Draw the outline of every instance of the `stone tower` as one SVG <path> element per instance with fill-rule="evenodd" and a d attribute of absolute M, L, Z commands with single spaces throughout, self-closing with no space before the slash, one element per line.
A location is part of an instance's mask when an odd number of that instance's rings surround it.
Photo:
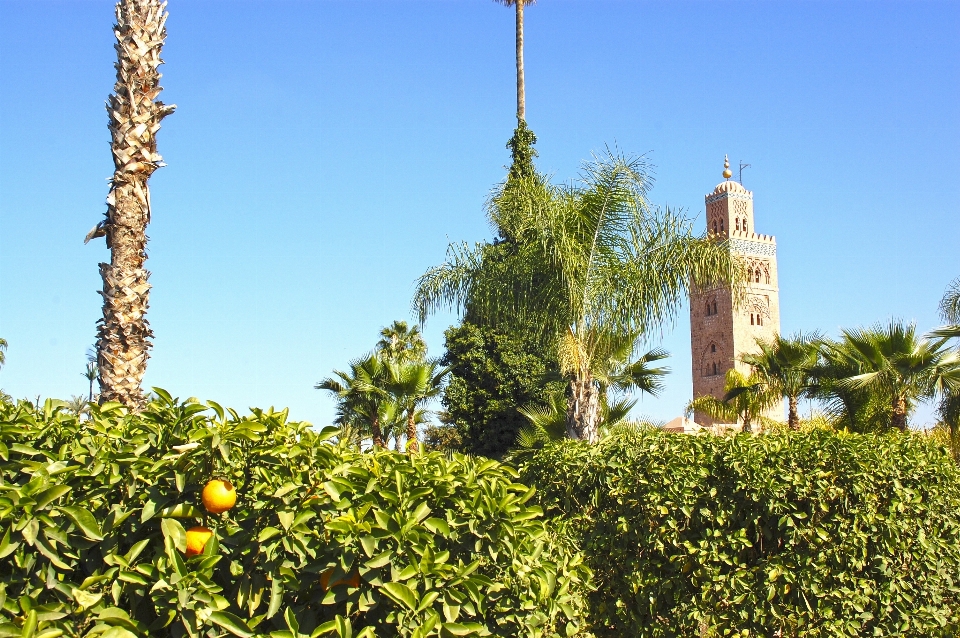
<path fill-rule="evenodd" d="M 723 398 L 726 372 L 735 366 L 742 374 L 749 374 L 749 367 L 740 362 L 741 355 L 759 350 L 756 344 L 757 338 L 770 341 L 780 330 L 776 242 L 773 236 L 756 234 L 754 222 L 753 194 L 737 182 L 729 179 L 732 175 L 725 156 L 723 175 L 725 179 L 705 199 L 707 229 L 709 233 L 728 239 L 732 251 L 742 256 L 747 265 L 749 282 L 745 301 L 735 309 L 731 292 L 723 287 L 692 293 L 690 310 L 693 382 L 693 397 L 708 395 Z M 694 421 L 704 426 L 718 425 L 717 420 L 697 411 Z M 771 418 L 783 421 L 783 405 L 777 405 L 765 414 Z"/>

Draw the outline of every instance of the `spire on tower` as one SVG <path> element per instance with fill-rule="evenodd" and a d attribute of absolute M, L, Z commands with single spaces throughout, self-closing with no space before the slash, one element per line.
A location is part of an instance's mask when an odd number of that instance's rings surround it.
<path fill-rule="evenodd" d="M 729 180 L 732 176 L 732 172 L 729 167 L 728 157 L 725 153 L 724 170 L 722 174 L 725 179 Z"/>

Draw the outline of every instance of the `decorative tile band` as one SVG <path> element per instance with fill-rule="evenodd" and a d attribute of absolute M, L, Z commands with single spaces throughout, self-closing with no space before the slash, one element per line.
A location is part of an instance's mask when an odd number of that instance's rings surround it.
<path fill-rule="evenodd" d="M 752 241 L 734 238 L 728 240 L 732 250 L 738 253 L 744 254 L 776 257 L 776 247 L 775 243 Z"/>

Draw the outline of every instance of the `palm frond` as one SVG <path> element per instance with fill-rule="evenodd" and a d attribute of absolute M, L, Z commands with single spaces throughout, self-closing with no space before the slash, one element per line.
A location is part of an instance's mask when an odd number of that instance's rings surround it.
<path fill-rule="evenodd" d="M 940 312 L 944 321 L 953 324 L 960 324 L 960 276 L 950 283 L 940 303 Z"/>

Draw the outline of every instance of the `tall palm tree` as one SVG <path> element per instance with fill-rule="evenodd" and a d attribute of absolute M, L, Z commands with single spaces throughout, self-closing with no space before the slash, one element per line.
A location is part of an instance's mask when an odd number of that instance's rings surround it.
<path fill-rule="evenodd" d="M 755 371 L 747 377 L 734 368 L 727 371 L 725 379 L 725 395 L 722 400 L 710 395 L 704 395 L 691 400 L 685 411 L 691 415 L 695 412 L 703 412 L 716 419 L 722 419 L 732 423 L 742 423 L 743 432 L 752 432 L 755 422 L 761 429 L 775 425 L 776 421 L 764 416 L 764 412 L 781 400 L 783 396 L 774 390 L 767 384 L 766 379 Z"/>
<path fill-rule="evenodd" d="M 960 391 L 960 353 L 945 347 L 945 339 L 929 340 L 918 337 L 914 325 L 892 320 L 889 324 L 857 329 L 843 332 L 844 349 L 859 365 L 860 373 L 838 381 L 838 386 L 855 390 L 867 389 L 887 398 L 891 413 L 890 427 L 905 432 L 910 408 L 916 401 L 947 392 Z"/>
<path fill-rule="evenodd" d="M 383 386 L 400 410 L 406 414 L 406 446 L 408 452 L 414 453 L 419 451 L 417 435 L 417 415 L 423 405 L 442 391 L 443 380 L 449 372 L 449 368 L 441 368 L 436 361 L 408 361 L 403 363 L 387 362 L 388 378 Z"/>
<path fill-rule="evenodd" d="M 516 17 L 516 59 L 517 81 L 517 113 L 518 125 L 525 123 L 525 87 L 524 74 L 523 49 L 524 5 L 533 4 L 536 0 L 494 0 L 502 5 L 515 7 Z"/>
<path fill-rule="evenodd" d="M 799 333 L 788 339 L 778 335 L 771 341 L 758 341 L 759 352 L 742 355 L 740 361 L 751 366 L 771 391 L 787 399 L 788 405 L 788 426 L 793 430 L 799 429 L 798 399 L 808 394 L 810 386 L 810 376 L 818 361 L 817 345 L 821 339 L 819 334 L 807 335 Z"/>
<path fill-rule="evenodd" d="M 579 183 L 551 185 L 544 176 L 519 181 L 509 188 L 501 187 L 488 201 L 488 218 L 501 237 L 508 237 L 509 259 L 485 260 L 486 246 L 450 245 L 446 262 L 422 275 L 413 301 L 422 323 L 429 314 L 443 308 L 468 309 L 478 324 L 537 331 L 532 336 L 555 349 L 568 377 L 568 429 L 572 437 L 593 441 L 598 437 L 600 379 L 595 372 L 595 363 L 612 350 L 611 343 L 629 334 L 644 336 L 674 320 L 691 286 L 731 285 L 740 296 L 745 278 L 742 265 L 723 240 L 692 235 L 692 222 L 676 212 L 649 208 L 646 195 L 650 182 L 643 159 L 608 154 L 584 165 Z"/>
<path fill-rule="evenodd" d="M 99 377 L 99 370 L 97 364 L 97 353 L 95 349 L 90 349 L 87 353 L 87 362 L 85 372 L 81 374 L 88 380 L 89 385 L 88 398 L 88 402 L 93 402 L 93 387 L 94 381 Z"/>
<path fill-rule="evenodd" d="M 112 152 L 115 168 L 107 200 L 106 217 L 87 236 L 85 241 L 105 235 L 112 261 L 99 264 L 103 283 L 103 318 L 98 322 L 97 359 L 102 401 L 118 401 L 132 410 L 142 409 L 147 402 L 140 384 L 146 369 L 152 332 L 146 319 L 149 291 L 149 273 L 144 267 L 147 240 L 146 227 L 150 221 L 151 209 L 148 178 L 163 162 L 157 151 L 156 135 L 162 119 L 174 111 L 175 107 L 156 100 L 162 89 L 159 84 L 162 47 L 166 36 L 165 25 L 167 14 L 164 0 L 118 0 L 116 7 L 116 23 L 114 30 L 117 41 L 116 85 L 107 105 Z"/>
<path fill-rule="evenodd" d="M 391 325 L 381 329 L 381 338 L 376 345 L 376 351 L 387 360 L 398 362 L 424 360 L 428 347 L 423 339 L 418 326 L 409 327 L 405 321 L 394 321 Z"/>
<path fill-rule="evenodd" d="M 334 395 L 337 401 L 337 414 L 336 423 L 350 426 L 355 430 L 362 432 L 369 432 L 376 447 L 387 447 L 382 425 L 392 423 L 395 419 L 396 409 L 384 387 L 387 381 L 388 370 L 381 358 L 375 355 L 370 355 L 350 362 L 350 371 L 334 371 L 335 377 L 329 377 L 316 384 L 314 388 L 326 390 Z"/>

